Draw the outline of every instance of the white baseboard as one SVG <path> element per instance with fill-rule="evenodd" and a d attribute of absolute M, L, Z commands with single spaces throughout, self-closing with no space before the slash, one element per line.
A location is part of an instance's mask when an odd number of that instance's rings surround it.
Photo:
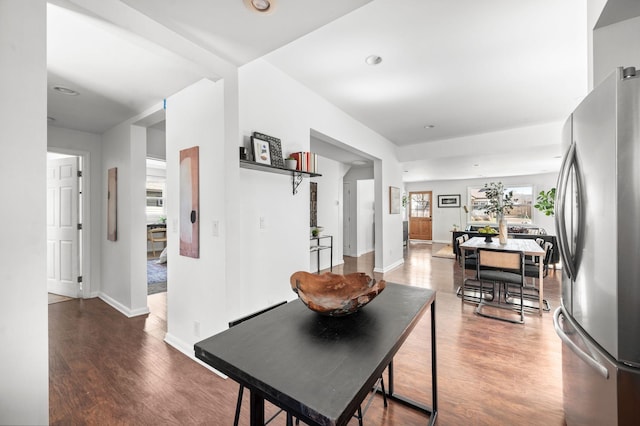
<path fill-rule="evenodd" d="M 167 344 L 171 346 L 186 356 L 214 373 L 222 378 L 226 379 L 229 377 L 222 373 L 195 357 L 193 345 L 189 345 L 185 342 L 166 332 L 164 340 Z"/>
<path fill-rule="evenodd" d="M 149 314 L 149 310 L 148 307 L 139 308 L 139 309 L 132 310 L 123 305 L 119 302 L 104 293 L 100 292 L 98 295 L 99 298 L 112 307 L 120 312 L 124 315 L 129 318 L 137 316 Z"/>
<path fill-rule="evenodd" d="M 381 273 L 385 273 L 403 264 L 404 263 L 404 259 L 399 259 L 399 260 L 390 265 L 385 268 L 382 269 L 378 268 L 374 268 L 374 272 Z"/>

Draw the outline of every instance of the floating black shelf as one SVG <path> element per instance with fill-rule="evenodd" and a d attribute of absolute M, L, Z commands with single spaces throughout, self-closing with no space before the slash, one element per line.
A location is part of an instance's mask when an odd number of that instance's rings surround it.
<path fill-rule="evenodd" d="M 288 175 L 291 175 L 292 181 L 293 195 L 297 194 L 297 189 L 302 181 L 303 177 L 316 177 L 323 176 L 320 174 L 303 171 L 287 169 L 283 168 L 241 159 L 240 162 L 240 167 L 242 168 L 262 171 L 272 173 Z"/>

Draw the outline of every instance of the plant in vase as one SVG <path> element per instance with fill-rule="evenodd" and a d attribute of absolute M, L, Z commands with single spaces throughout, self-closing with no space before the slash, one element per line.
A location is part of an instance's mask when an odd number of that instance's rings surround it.
<path fill-rule="evenodd" d="M 485 208 L 485 213 L 490 215 L 495 214 L 498 223 L 500 244 L 506 244 L 507 240 L 507 224 L 504 215 L 512 210 L 514 206 L 513 191 L 506 191 L 503 184 L 500 182 L 496 183 L 492 182 L 488 184 L 485 184 L 483 189 L 481 191 L 485 193 L 488 202 Z"/>
<path fill-rule="evenodd" d="M 555 201 L 556 189 L 555 187 L 547 191 L 541 191 L 538 195 L 534 207 L 545 214 L 547 216 L 554 216 L 554 207 Z"/>

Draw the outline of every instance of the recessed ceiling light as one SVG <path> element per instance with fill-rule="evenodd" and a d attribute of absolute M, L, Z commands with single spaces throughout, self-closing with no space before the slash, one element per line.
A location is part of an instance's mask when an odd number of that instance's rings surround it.
<path fill-rule="evenodd" d="M 55 86 L 51 86 L 51 90 L 52 90 L 58 93 L 70 96 L 76 96 L 80 93 L 76 91 L 67 87 L 59 85 L 53 85 Z"/>
<path fill-rule="evenodd" d="M 431 129 L 435 128 L 435 125 L 431 124 L 427 125 L 425 125 L 424 128 L 427 129 Z"/>
<path fill-rule="evenodd" d="M 367 162 L 363 160 L 355 160 L 350 164 L 358 166 L 365 165 L 367 164 Z"/>
<path fill-rule="evenodd" d="M 258 12 L 262 14 L 266 14 L 272 12 L 275 7 L 275 0 L 243 0 L 245 6 L 249 8 L 250 10 Z"/>
<path fill-rule="evenodd" d="M 382 62 L 382 58 L 380 56 L 376 55 L 368 55 L 370 56 L 366 57 L 365 62 L 369 65 L 374 66 L 379 64 Z"/>

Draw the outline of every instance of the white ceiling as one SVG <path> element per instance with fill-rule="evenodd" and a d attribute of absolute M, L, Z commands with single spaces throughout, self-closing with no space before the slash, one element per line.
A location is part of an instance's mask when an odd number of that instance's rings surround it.
<path fill-rule="evenodd" d="M 100 133 L 134 115 L 139 114 L 202 77 L 217 78 L 215 67 L 223 61 L 238 66 L 266 54 L 264 58 L 400 147 L 564 120 L 587 91 L 586 6 L 584 0 L 461 0 L 453 1 L 431 0 L 278 0 L 274 12 L 263 16 L 248 10 L 242 0 L 194 0 L 187 2 L 171 0 L 53 0 L 48 7 L 48 53 L 49 85 L 60 84 L 80 91 L 80 96 L 71 97 L 50 92 L 48 114 L 56 120 L 53 125 Z M 451 158 L 429 163 L 427 158 L 407 162 L 404 166 L 412 169 L 411 180 L 459 178 L 456 165 L 464 155 L 451 141 Z M 559 160 L 539 152 L 514 152 L 516 157 L 504 160 L 513 150 L 508 147 L 495 160 L 511 162 L 517 174 L 537 173 L 543 170 L 557 170 Z M 382 56 L 382 64 L 371 68 L 363 61 L 370 53 Z"/>

